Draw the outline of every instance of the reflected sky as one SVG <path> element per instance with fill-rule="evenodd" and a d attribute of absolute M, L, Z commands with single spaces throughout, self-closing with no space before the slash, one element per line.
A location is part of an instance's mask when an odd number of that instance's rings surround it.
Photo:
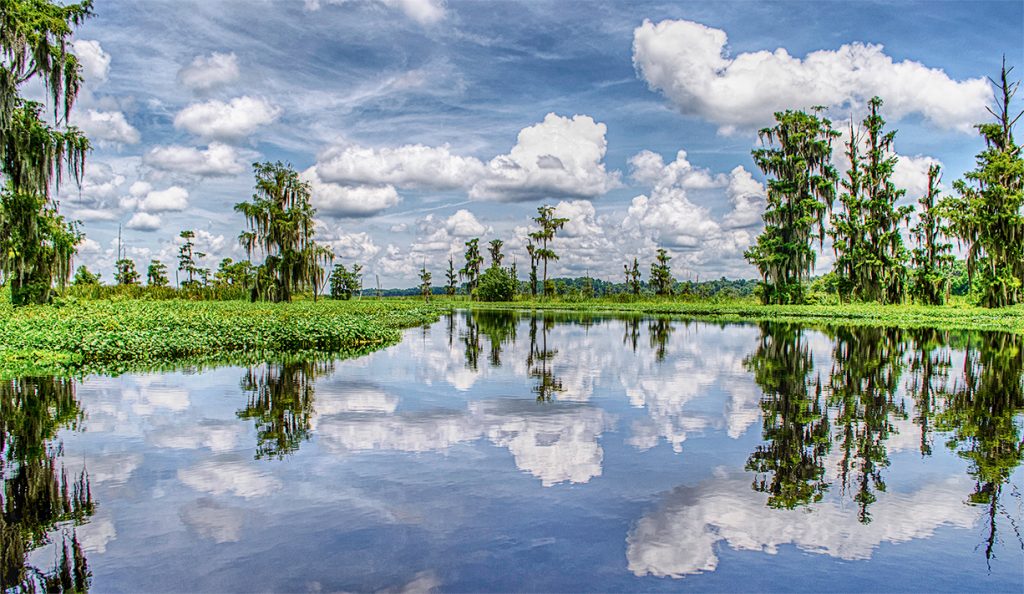
<path fill-rule="evenodd" d="M 5 386 L 5 529 L 16 527 L 12 495 L 16 476 L 86 478 L 94 505 L 75 517 L 53 517 L 35 528 L 51 538 L 27 544 L 25 566 L 59 574 L 61 542 L 79 543 L 96 591 L 325 591 L 836 590 L 1020 590 L 1024 585 L 1020 532 L 1024 420 L 1019 339 L 1000 335 L 852 328 L 805 328 L 776 324 L 718 325 L 674 320 L 475 312 L 454 314 L 429 327 L 409 329 L 400 344 L 358 359 L 89 378 L 54 389 L 66 413 L 46 425 L 18 412 L 17 386 Z"/>

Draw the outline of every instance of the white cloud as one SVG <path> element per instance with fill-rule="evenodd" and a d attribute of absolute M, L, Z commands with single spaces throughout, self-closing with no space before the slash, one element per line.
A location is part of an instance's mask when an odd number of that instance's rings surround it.
<path fill-rule="evenodd" d="M 144 212 L 136 212 L 126 224 L 127 229 L 143 231 L 155 231 L 161 228 L 162 223 L 161 218 L 157 215 L 151 214 Z"/>
<path fill-rule="evenodd" d="M 182 211 L 187 209 L 189 192 L 180 186 L 172 186 L 166 189 L 149 191 L 139 204 L 139 209 L 146 212 Z"/>
<path fill-rule="evenodd" d="M 181 68 L 178 73 L 178 81 L 186 87 L 194 91 L 205 92 L 228 84 L 235 81 L 239 78 L 239 70 L 237 58 L 233 52 L 227 54 L 215 52 L 208 56 L 202 55 L 196 56 L 190 64 Z"/>
<path fill-rule="evenodd" d="M 121 144 L 137 144 L 140 140 L 140 132 L 130 124 L 123 113 L 119 111 L 100 111 L 93 109 L 89 109 L 84 112 L 75 112 L 72 118 L 72 123 L 81 129 L 90 140 L 97 141 L 103 141 Z"/>
<path fill-rule="evenodd" d="M 97 84 L 105 82 L 108 77 L 111 58 L 109 54 L 104 51 L 98 41 L 77 39 L 71 42 L 72 50 L 81 65 L 83 77 L 88 84 Z"/>
<path fill-rule="evenodd" d="M 607 147 L 605 124 L 595 122 L 590 116 L 578 115 L 568 118 L 549 113 L 542 122 L 520 130 L 516 144 L 508 154 L 497 156 L 488 163 L 485 177 L 471 188 L 469 193 L 471 198 L 510 201 L 521 201 L 556 198 L 591 198 L 599 196 L 621 185 L 618 172 L 607 173 L 603 161 Z"/>
<path fill-rule="evenodd" d="M 726 228 L 746 228 L 759 226 L 762 222 L 762 217 L 766 204 L 766 192 L 764 186 L 754 179 L 752 175 L 741 166 L 737 166 L 730 172 L 727 190 L 727 194 L 733 209 L 722 219 Z"/>
<path fill-rule="evenodd" d="M 374 258 L 382 250 L 367 232 L 355 232 L 353 233 L 341 233 L 333 237 L 329 235 L 323 239 L 317 238 L 330 247 L 335 255 L 344 260 L 359 263 L 365 263 Z"/>
<path fill-rule="evenodd" d="M 344 217 L 366 217 L 374 215 L 398 204 L 402 200 L 392 185 L 377 186 L 361 185 L 350 186 L 326 182 L 318 175 L 317 168 L 314 166 L 302 172 L 301 177 L 310 184 L 312 196 L 310 201 L 320 215 Z"/>
<path fill-rule="evenodd" d="M 634 30 L 633 59 L 636 69 L 652 90 L 660 91 L 685 114 L 700 116 L 718 124 L 726 134 L 738 128 L 750 129 L 769 124 L 776 110 L 808 108 L 815 105 L 834 107 L 863 105 L 871 97 L 877 95 L 886 101 L 885 112 L 896 119 L 911 114 L 919 114 L 936 126 L 970 132 L 974 124 L 986 118 L 985 106 L 991 98 L 991 89 L 983 77 L 956 82 L 942 71 L 911 60 L 897 62 L 885 54 L 882 45 L 846 44 L 836 49 L 811 52 L 803 59 L 792 56 L 784 49 L 742 53 L 733 58 L 726 56 L 727 35 L 724 31 L 686 20 L 665 20 L 656 24 L 647 20 Z"/>
<path fill-rule="evenodd" d="M 230 493 L 243 498 L 249 498 L 265 496 L 279 489 L 282 485 L 279 480 L 253 466 L 249 461 L 217 460 L 208 460 L 187 469 L 179 469 L 177 476 L 182 483 L 196 490 L 218 495 Z"/>
<path fill-rule="evenodd" d="M 393 10 L 399 10 L 409 18 L 424 26 L 436 24 L 445 18 L 445 5 L 444 0 L 370 0 L 371 3 L 377 4 Z M 311 11 L 319 10 L 323 4 L 338 5 L 353 4 L 356 0 L 305 0 L 304 6 L 306 10 Z"/>
<path fill-rule="evenodd" d="M 485 226 L 479 222 L 475 215 L 467 210 L 460 209 L 448 218 L 445 223 L 445 228 L 452 236 L 464 238 L 483 235 L 487 230 Z"/>
<path fill-rule="evenodd" d="M 484 174 L 484 165 L 478 159 L 453 155 L 447 146 L 431 147 L 420 145 L 406 145 L 390 148 L 368 148 L 352 145 L 328 149 L 318 159 L 316 169 L 321 179 L 327 182 L 351 185 L 382 185 L 386 184 L 403 187 L 438 189 L 452 189 L 468 187 Z"/>
<path fill-rule="evenodd" d="M 246 169 L 246 165 L 238 151 L 234 148 L 223 143 L 213 142 L 204 151 L 198 148 L 175 145 L 154 147 L 143 157 L 143 163 L 159 170 L 182 173 L 204 177 L 233 176 L 243 173 Z"/>
<path fill-rule="evenodd" d="M 183 109 L 175 116 L 174 126 L 204 138 L 229 141 L 238 140 L 250 135 L 260 127 L 276 120 L 282 112 L 280 108 L 261 98 L 242 96 L 233 99 L 226 103 L 218 100 L 192 104 Z"/>

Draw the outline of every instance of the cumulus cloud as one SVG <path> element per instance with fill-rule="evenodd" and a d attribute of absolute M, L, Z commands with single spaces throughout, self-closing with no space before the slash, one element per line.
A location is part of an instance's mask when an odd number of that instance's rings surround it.
<path fill-rule="evenodd" d="M 393 185 L 345 185 L 324 181 L 318 173 L 316 165 L 302 172 L 301 177 L 310 184 L 312 196 L 311 202 L 321 215 L 344 217 L 369 217 L 398 204 L 402 200 Z"/>
<path fill-rule="evenodd" d="M 487 229 L 471 212 L 465 209 L 459 209 L 445 221 L 445 229 L 452 235 L 456 237 L 469 237 L 483 235 Z"/>
<path fill-rule="evenodd" d="M 425 26 L 436 24 L 445 18 L 445 4 L 443 0 L 370 0 L 371 3 L 402 12 L 405 16 L 418 23 Z M 353 4 L 356 0 L 305 0 L 305 10 L 314 11 L 319 10 L 323 4 L 338 5 Z"/>
<path fill-rule="evenodd" d="M 190 64 L 181 68 L 177 76 L 180 83 L 193 91 L 204 92 L 226 85 L 235 81 L 239 78 L 239 70 L 237 58 L 234 53 L 221 53 L 215 52 L 207 56 L 203 55 L 196 56 Z"/>
<path fill-rule="evenodd" d="M 145 196 L 138 204 L 139 209 L 145 212 L 151 212 L 182 211 L 187 209 L 189 192 L 180 186 L 172 186 L 163 190 L 153 190 L 148 192 Z"/>
<path fill-rule="evenodd" d="M 143 157 L 143 163 L 159 170 L 182 173 L 204 177 L 233 176 L 245 172 L 246 166 L 239 153 L 234 147 L 218 142 L 213 142 L 204 151 L 198 148 L 175 145 L 154 147 Z"/>
<path fill-rule="evenodd" d="M 127 228 L 140 231 L 155 231 L 160 229 L 162 223 L 161 218 L 157 215 L 151 214 L 144 212 L 136 212 L 126 224 Z"/>
<path fill-rule="evenodd" d="M 77 39 L 71 42 L 72 50 L 81 65 L 83 77 L 87 83 L 96 84 L 105 82 L 108 77 L 111 59 L 110 55 L 104 51 L 98 41 Z"/>
<path fill-rule="evenodd" d="M 101 142 L 110 142 L 118 144 L 137 144 L 140 140 L 140 132 L 128 122 L 124 114 L 119 111 L 100 111 L 93 109 L 89 109 L 83 112 L 76 112 L 72 117 L 72 123 L 81 129 L 90 140 L 97 140 Z"/>
<path fill-rule="evenodd" d="M 571 118 L 549 113 L 543 121 L 520 131 L 516 144 L 508 154 L 498 156 L 488 162 L 485 177 L 471 187 L 469 194 L 471 198 L 510 201 L 521 201 L 556 198 L 591 198 L 599 196 L 621 185 L 618 172 L 607 172 L 603 160 L 607 149 L 606 126 L 585 115 L 575 115 Z"/>
<path fill-rule="evenodd" d="M 368 148 L 352 145 L 328 149 L 318 159 L 316 168 L 321 179 L 328 182 L 353 185 L 363 184 L 378 185 L 388 184 L 401 187 L 439 189 L 454 189 L 467 187 L 480 178 L 484 171 L 484 164 L 476 158 L 453 155 L 448 146 L 432 147 L 421 145 L 405 145 L 389 148 Z"/>
<path fill-rule="evenodd" d="M 727 36 L 724 31 L 686 20 L 665 20 L 656 24 L 647 20 L 634 30 L 633 61 L 638 73 L 652 90 L 660 91 L 685 114 L 703 117 L 719 125 L 725 133 L 762 126 L 771 123 L 774 111 L 820 105 L 831 107 L 862 105 L 875 94 L 886 100 L 885 112 L 895 118 L 917 113 L 937 127 L 970 132 L 975 123 L 986 118 L 985 107 L 992 96 L 990 86 L 983 78 L 955 81 L 941 69 L 931 68 L 912 60 L 896 61 L 885 53 L 881 45 L 855 43 L 842 45 L 838 49 L 813 51 L 802 59 L 790 55 L 785 48 L 744 53 L 729 58 L 726 50 Z"/>
<path fill-rule="evenodd" d="M 260 127 L 276 120 L 281 114 L 280 108 L 261 98 L 242 96 L 226 102 L 215 100 L 192 104 L 184 108 L 175 116 L 174 126 L 204 138 L 226 141 L 237 141 L 250 135 Z"/>
<path fill-rule="evenodd" d="M 360 263 L 365 263 L 377 256 L 381 249 L 373 240 L 372 236 L 365 232 L 343 233 L 329 234 L 321 238 L 318 232 L 318 240 L 330 247 L 335 255 L 345 260 Z"/>

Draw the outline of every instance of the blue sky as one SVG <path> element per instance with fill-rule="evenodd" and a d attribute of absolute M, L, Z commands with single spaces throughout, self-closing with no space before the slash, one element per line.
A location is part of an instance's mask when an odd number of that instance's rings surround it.
<path fill-rule="evenodd" d="M 834 121 L 861 120 L 865 99 L 881 94 L 901 158 L 896 182 L 916 201 L 929 163 L 942 162 L 946 184 L 971 167 L 982 142 L 969 126 L 982 119 L 991 92 L 982 77 L 996 75 L 1003 53 L 1011 64 L 1024 64 L 1024 2 L 737 2 L 699 3 L 443 2 L 439 0 L 331 0 L 284 2 L 98 2 L 95 16 L 76 32 L 75 50 L 84 64 L 85 88 L 76 107 L 76 121 L 95 140 L 84 187 L 62 189 L 63 211 L 81 220 L 88 239 L 77 259 L 111 278 L 118 224 L 129 253 L 143 269 L 151 257 L 173 264 L 179 230 L 195 229 L 211 269 L 221 257 L 243 257 L 236 239 L 244 223 L 231 207 L 252 194 L 252 161 L 288 161 L 312 183 L 320 217 L 319 239 L 331 245 L 340 263 L 362 263 L 387 286 L 412 286 L 420 264 L 439 270 L 468 237 L 501 238 L 522 266 L 525 255 L 522 238 L 538 205 L 551 203 L 572 220 L 556 246 L 562 257 L 554 274 L 591 274 L 619 280 L 623 261 L 637 255 L 645 264 L 659 245 L 671 250 L 677 278 L 757 275 L 741 256 L 758 232 L 765 180 L 750 159 L 758 127 L 769 125 L 773 110 L 826 104 Z"/>

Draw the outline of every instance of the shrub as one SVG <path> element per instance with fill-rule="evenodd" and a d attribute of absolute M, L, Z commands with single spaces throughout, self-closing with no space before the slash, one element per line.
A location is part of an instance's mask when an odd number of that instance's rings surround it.
<path fill-rule="evenodd" d="M 510 269 L 500 267 L 492 266 L 485 271 L 481 277 L 476 292 L 477 297 L 483 301 L 513 301 L 518 283 L 513 276 Z"/>

